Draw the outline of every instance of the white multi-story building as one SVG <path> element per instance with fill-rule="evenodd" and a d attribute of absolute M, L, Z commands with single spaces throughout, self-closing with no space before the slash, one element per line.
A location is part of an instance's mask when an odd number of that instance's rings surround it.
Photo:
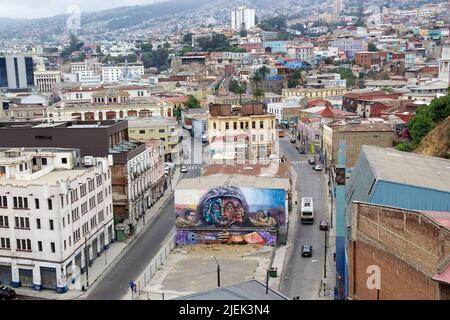
<path fill-rule="evenodd" d="M 0 280 L 15 287 L 31 287 L 36 290 L 51 289 L 63 294 L 70 288 L 81 289 L 87 279 L 83 276 L 86 266 L 101 254 L 114 238 L 113 222 L 110 159 L 104 158 L 92 158 L 90 163 L 83 163 L 78 149 L 38 148 L 4 149 L 0 150 Z"/>
<path fill-rule="evenodd" d="M 450 85 L 450 45 L 449 45 L 442 47 L 441 57 L 439 60 L 439 79 L 446 82 Z"/>
<path fill-rule="evenodd" d="M 114 66 L 102 66 L 102 79 L 104 83 L 118 82 L 125 79 L 137 79 L 141 78 L 144 74 L 144 68 L 143 64 L 121 64 Z"/>
<path fill-rule="evenodd" d="M 70 72 L 73 73 L 81 72 L 86 71 L 91 71 L 96 75 L 101 75 L 102 68 L 103 64 L 99 62 L 95 61 L 86 61 L 82 62 L 76 62 L 70 63 Z"/>
<path fill-rule="evenodd" d="M 77 71 L 76 73 L 78 82 L 85 85 L 90 85 L 88 84 L 94 85 L 99 84 L 101 81 L 101 75 L 99 75 L 95 74 L 93 70 L 87 70 L 83 71 Z"/>
<path fill-rule="evenodd" d="M 56 85 L 61 82 L 61 73 L 58 71 L 35 71 L 34 74 L 34 85 L 36 90 L 40 92 L 47 93 L 54 91 Z"/>
<path fill-rule="evenodd" d="M 240 7 L 235 10 L 231 11 L 231 25 L 232 29 L 238 30 L 245 29 L 243 30 L 248 30 L 255 26 L 255 9 L 251 9 L 244 7 Z"/>

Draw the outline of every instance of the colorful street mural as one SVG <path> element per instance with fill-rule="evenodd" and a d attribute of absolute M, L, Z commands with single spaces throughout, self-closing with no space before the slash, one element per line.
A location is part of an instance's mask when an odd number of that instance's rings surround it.
<path fill-rule="evenodd" d="M 188 244 L 209 242 L 274 244 L 276 240 L 276 230 L 286 224 L 286 215 L 285 204 L 286 192 L 282 189 L 241 188 L 229 186 L 223 187 L 222 186 L 205 190 L 200 189 L 188 190 L 175 190 L 175 207 L 176 215 L 175 222 L 177 229 L 177 243 Z"/>

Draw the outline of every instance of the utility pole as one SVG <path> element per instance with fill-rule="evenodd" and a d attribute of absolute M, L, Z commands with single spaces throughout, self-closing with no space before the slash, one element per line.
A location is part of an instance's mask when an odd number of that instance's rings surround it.
<path fill-rule="evenodd" d="M 89 254 L 89 250 L 87 246 L 87 236 L 85 236 L 85 259 L 86 275 L 86 290 L 89 286 L 88 273 L 88 262 L 89 258 L 88 256 Z"/>
<path fill-rule="evenodd" d="M 324 252 L 324 258 L 323 273 L 323 277 L 325 280 L 326 276 L 326 271 L 327 255 L 327 239 L 328 241 L 327 237 L 328 231 L 325 231 L 325 235 Z"/>

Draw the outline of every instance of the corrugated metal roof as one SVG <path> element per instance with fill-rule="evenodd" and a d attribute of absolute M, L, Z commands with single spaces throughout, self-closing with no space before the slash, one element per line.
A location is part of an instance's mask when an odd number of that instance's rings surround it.
<path fill-rule="evenodd" d="M 218 288 L 181 297 L 174 299 L 175 300 L 289 300 L 287 297 L 269 288 L 267 295 L 266 293 L 266 289 L 263 283 L 256 280 L 250 280 L 222 288 Z"/>
<path fill-rule="evenodd" d="M 365 154 L 368 161 L 377 178 L 381 180 L 413 186 L 438 190 L 450 193 L 450 160 L 422 155 L 413 153 L 402 152 L 392 148 L 383 148 L 364 145 L 362 150 Z"/>

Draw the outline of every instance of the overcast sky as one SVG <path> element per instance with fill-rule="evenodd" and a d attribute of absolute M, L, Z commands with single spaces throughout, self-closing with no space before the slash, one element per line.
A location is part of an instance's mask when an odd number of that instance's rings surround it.
<path fill-rule="evenodd" d="M 165 0 L 0 0 L 0 17 L 15 18 L 38 18 L 52 16 L 67 13 L 68 8 L 72 5 L 76 5 L 80 7 L 82 12 L 85 11 L 97 11 L 122 6 L 146 4 L 163 1 Z"/>

